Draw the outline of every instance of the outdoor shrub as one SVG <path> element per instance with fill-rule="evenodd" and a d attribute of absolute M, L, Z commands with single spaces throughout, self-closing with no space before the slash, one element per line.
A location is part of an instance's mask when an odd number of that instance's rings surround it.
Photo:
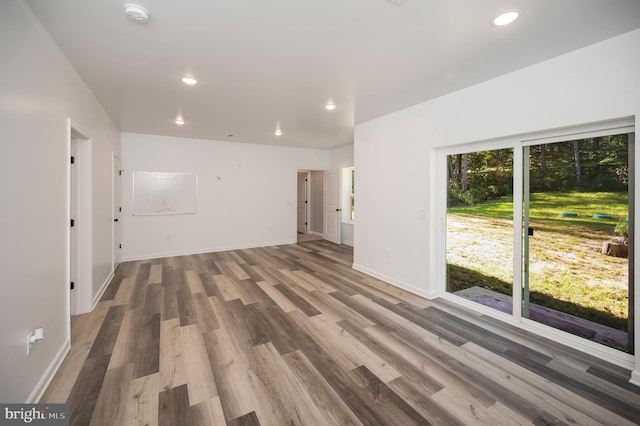
<path fill-rule="evenodd" d="M 616 225 L 614 230 L 615 234 L 619 235 L 627 239 L 629 235 L 629 230 L 628 228 L 629 224 L 627 220 L 622 220 Z"/>

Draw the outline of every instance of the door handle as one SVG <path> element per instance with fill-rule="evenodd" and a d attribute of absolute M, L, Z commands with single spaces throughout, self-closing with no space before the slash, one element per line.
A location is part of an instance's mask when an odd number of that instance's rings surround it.
<path fill-rule="evenodd" d="M 118 218 L 116 218 L 115 217 L 114 222 L 118 222 Z"/>
<path fill-rule="evenodd" d="M 337 212 L 342 211 L 342 209 L 336 209 Z"/>

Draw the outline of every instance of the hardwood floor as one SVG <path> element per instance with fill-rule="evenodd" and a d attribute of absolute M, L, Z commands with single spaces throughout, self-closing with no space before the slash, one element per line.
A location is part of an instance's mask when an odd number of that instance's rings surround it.
<path fill-rule="evenodd" d="M 602 424 L 621 425 L 640 424 L 640 389 L 627 383 L 631 372 L 443 301 L 428 301 L 351 269 L 352 249 L 318 240 L 298 244 L 123 263 L 95 310 L 72 320 L 72 350 L 40 402 L 68 402 L 72 425 L 302 425 L 519 424 Z"/>

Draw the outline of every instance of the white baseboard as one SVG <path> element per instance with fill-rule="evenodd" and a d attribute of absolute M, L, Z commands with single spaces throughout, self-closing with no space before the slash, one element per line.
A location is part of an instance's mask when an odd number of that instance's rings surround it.
<path fill-rule="evenodd" d="M 247 244 L 209 248 L 171 252 L 153 253 L 131 256 L 126 256 L 122 258 L 123 262 L 128 261 L 133 261 L 154 259 L 170 257 L 190 255 L 206 253 L 219 252 L 244 249 L 263 247 L 282 245 L 293 244 L 297 243 L 296 239 L 292 240 L 287 240 L 271 242 Z"/>
<path fill-rule="evenodd" d="M 404 282 L 398 280 L 375 271 L 363 266 L 357 264 L 353 264 L 352 268 L 358 271 L 366 274 L 395 286 L 402 289 L 410 292 L 414 294 L 431 300 L 437 297 L 437 293 L 432 293 L 424 291 L 424 290 Z"/>
<path fill-rule="evenodd" d="M 40 400 L 70 350 L 70 341 L 68 338 L 63 344 L 41 378 L 38 382 L 26 401 L 27 404 L 36 403 Z"/>
<path fill-rule="evenodd" d="M 632 370 L 631 378 L 629 381 L 630 383 L 640 387 L 640 370 L 634 370 L 633 372 Z"/>
<path fill-rule="evenodd" d="M 314 231 L 310 231 L 312 232 L 309 232 L 309 234 L 321 237 L 325 236 L 322 234 L 324 233 Z"/>
<path fill-rule="evenodd" d="M 354 247 L 354 242 L 352 241 L 346 240 L 342 240 L 341 243 L 348 246 L 353 247 Z"/>
<path fill-rule="evenodd" d="M 113 279 L 115 271 L 112 271 L 103 283 L 98 291 L 94 296 L 92 302 L 91 311 L 93 311 L 100 300 L 102 296 L 112 279 Z"/>

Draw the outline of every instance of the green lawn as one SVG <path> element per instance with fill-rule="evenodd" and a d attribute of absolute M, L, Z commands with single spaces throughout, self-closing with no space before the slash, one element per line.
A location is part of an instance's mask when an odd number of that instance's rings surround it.
<path fill-rule="evenodd" d="M 530 195 L 530 220 L 541 221 L 565 230 L 569 224 L 600 231 L 612 231 L 616 223 L 627 218 L 628 210 L 628 193 L 602 192 L 568 192 L 564 193 L 555 192 L 535 193 Z M 509 196 L 474 206 L 449 208 L 448 212 L 454 214 L 463 214 L 496 218 L 513 219 L 513 199 Z M 578 217 L 566 218 L 561 217 L 561 212 L 572 212 L 577 213 Z M 594 219 L 593 214 L 610 214 L 612 219 Z"/>
<path fill-rule="evenodd" d="M 628 259 L 615 258 L 599 253 L 603 242 L 613 239 L 615 225 L 627 217 L 627 193 L 587 193 L 571 192 L 567 193 L 537 193 L 531 195 L 530 224 L 535 230 L 534 236 L 530 238 L 530 281 L 531 301 L 535 303 L 621 329 L 626 329 L 628 310 Z M 502 283 L 509 287 L 512 280 L 512 198 L 504 198 L 480 205 L 448 209 L 447 260 L 450 266 L 476 272 L 481 275 L 471 279 L 471 273 L 455 273 L 450 276 L 449 287 L 451 291 L 480 284 L 501 293 L 510 294 Z M 579 216 L 571 218 L 561 218 L 561 212 L 575 212 Z M 593 219 L 593 214 L 610 214 L 611 219 Z"/>

